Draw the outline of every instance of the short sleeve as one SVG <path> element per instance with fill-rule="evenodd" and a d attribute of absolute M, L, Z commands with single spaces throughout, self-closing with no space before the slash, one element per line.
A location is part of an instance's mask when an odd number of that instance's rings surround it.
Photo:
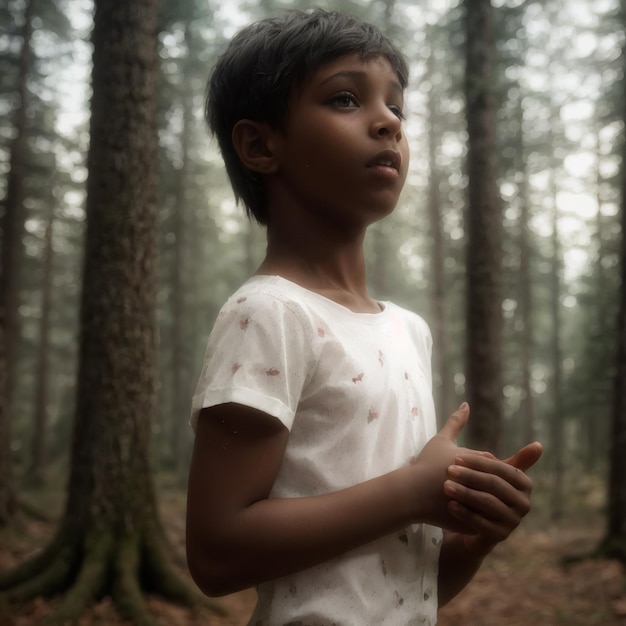
<path fill-rule="evenodd" d="M 200 409 L 232 402 L 255 408 L 278 419 L 290 430 L 295 414 L 311 364 L 311 339 L 306 320 L 288 303 L 268 294 L 255 293 L 247 296 L 234 297 L 226 303 L 220 312 L 210 335 L 200 378 L 193 397 L 190 423 L 195 430 Z"/>

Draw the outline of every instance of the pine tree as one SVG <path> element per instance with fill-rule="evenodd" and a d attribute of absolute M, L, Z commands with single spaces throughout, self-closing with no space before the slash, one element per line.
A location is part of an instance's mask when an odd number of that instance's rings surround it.
<path fill-rule="evenodd" d="M 156 284 L 157 94 L 158 60 L 156 40 L 158 0 L 139 0 L 131 3 L 97 0 L 93 33 L 93 93 L 88 162 L 87 227 L 81 308 L 80 361 L 68 496 L 64 516 L 54 541 L 37 557 L 0 578 L 0 585 L 10 602 L 24 602 L 38 595 L 64 594 L 50 621 L 55 625 L 74 623 L 89 603 L 109 592 L 121 613 L 138 625 L 154 624 L 143 602 L 142 592 L 150 591 L 189 605 L 200 602 L 200 596 L 174 573 L 159 520 L 150 464 L 151 422 L 156 411 Z"/>
<path fill-rule="evenodd" d="M 466 368 L 467 396 L 473 415 L 468 424 L 468 442 L 470 446 L 497 452 L 500 443 L 502 416 L 501 333 L 502 325 L 501 266 L 502 260 L 501 239 L 502 225 L 501 202 L 497 185 L 496 148 L 496 104 L 494 94 L 494 73 L 495 47 L 493 21 L 493 9 L 490 0 L 465 0 L 466 19 L 466 71 L 465 80 L 466 114 L 468 129 L 468 147 L 467 164 L 469 201 L 466 216 L 467 256 L 467 335 Z"/>

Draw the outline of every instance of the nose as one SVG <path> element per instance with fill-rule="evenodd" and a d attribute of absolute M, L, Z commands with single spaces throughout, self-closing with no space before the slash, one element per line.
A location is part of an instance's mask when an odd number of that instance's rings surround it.
<path fill-rule="evenodd" d="M 386 106 L 383 107 L 377 114 L 372 124 L 372 134 L 378 137 L 395 136 L 398 140 L 402 135 L 402 121 L 395 113 Z"/>

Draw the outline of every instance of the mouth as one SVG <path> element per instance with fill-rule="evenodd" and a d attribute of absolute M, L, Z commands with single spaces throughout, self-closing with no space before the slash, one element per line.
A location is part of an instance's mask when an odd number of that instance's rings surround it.
<path fill-rule="evenodd" d="M 389 168 L 399 172 L 401 165 L 401 155 L 397 152 L 391 150 L 387 150 L 380 153 L 368 162 L 367 167 L 375 168 L 376 167 Z"/>

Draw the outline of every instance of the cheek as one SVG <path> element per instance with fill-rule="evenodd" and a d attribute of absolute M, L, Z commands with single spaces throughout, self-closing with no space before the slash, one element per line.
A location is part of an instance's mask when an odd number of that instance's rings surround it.
<path fill-rule="evenodd" d="M 354 162 L 354 155 L 350 153 L 350 142 L 337 135 L 319 133 L 315 136 L 309 136 L 300 145 L 300 154 L 295 157 L 304 167 L 304 176 L 315 174 L 322 176 L 326 179 L 333 178 L 335 174 L 339 176 L 341 172 L 350 169 L 350 164 Z"/>

